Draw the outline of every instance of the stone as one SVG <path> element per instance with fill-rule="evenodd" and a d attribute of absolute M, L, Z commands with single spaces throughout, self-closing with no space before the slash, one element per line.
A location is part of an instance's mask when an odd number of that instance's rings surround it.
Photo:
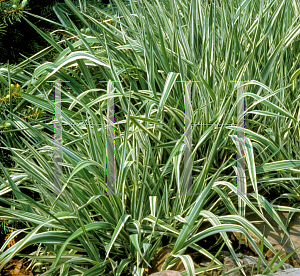
<path fill-rule="evenodd" d="M 227 255 L 224 259 L 223 264 L 224 264 L 226 268 L 222 270 L 224 271 L 221 273 L 223 274 L 237 267 L 234 260 L 230 257 L 227 257 Z M 238 271 L 235 271 L 227 275 L 234 276 L 240 276 L 241 274 L 240 270 L 236 270 Z M 239 258 L 237 259 L 241 262 L 242 262 Z"/>
<path fill-rule="evenodd" d="M 278 256 L 282 259 L 286 257 L 287 256 L 286 252 L 284 248 L 282 248 L 282 246 L 278 244 L 277 244 L 273 246 L 277 253 L 278 251 L 279 253 L 280 249 L 282 249 L 280 255 Z M 265 258 L 269 261 L 276 255 L 269 249 L 266 253 L 265 256 Z"/>
<path fill-rule="evenodd" d="M 300 264 L 298 260 L 294 258 L 293 257 L 291 262 L 293 267 L 296 268 L 300 268 Z"/>
<path fill-rule="evenodd" d="M 300 274 L 300 268 L 290 268 L 292 269 L 283 270 L 285 271 L 280 271 L 275 273 L 267 274 L 269 276 L 299 276 Z M 261 274 L 255 274 L 257 275 L 253 275 L 256 276 L 264 276 Z"/>
<path fill-rule="evenodd" d="M 261 262 L 260 267 L 260 271 L 257 271 L 258 267 L 258 261 L 259 259 L 257 257 L 249 256 L 239 253 L 235 255 L 237 255 L 239 261 L 244 268 L 243 268 L 247 276 L 252 274 L 252 272 L 257 273 L 263 273 L 266 267 L 264 263 Z M 223 261 L 223 263 L 226 268 L 227 269 L 223 269 L 222 274 L 231 270 L 238 267 L 238 266 L 232 256 L 227 256 L 229 252 L 225 252 L 225 257 Z M 288 264 L 284 263 L 277 271 L 281 271 L 284 269 L 290 269 L 294 268 L 294 267 Z M 234 276 L 238 276 L 243 275 L 240 268 L 240 270 L 235 271 L 227 275 Z M 272 266 L 273 269 L 279 262 L 277 260 Z"/>
<path fill-rule="evenodd" d="M 259 258 L 258 257 L 248 256 L 240 253 L 236 255 L 242 260 L 243 265 L 249 266 L 247 267 L 254 266 L 256 269 L 257 267 Z M 288 264 L 285 263 L 284 262 L 280 268 L 281 269 L 287 269 L 294 268 L 294 267 Z M 273 268 L 280 262 L 276 261 L 275 262 L 272 266 L 272 268 Z M 261 262 L 261 267 L 266 268 L 265 264 Z"/>
<path fill-rule="evenodd" d="M 180 272 L 170 270 L 166 270 L 164 271 L 158 272 L 148 275 L 151 276 L 182 276 Z"/>
<path fill-rule="evenodd" d="M 265 224 L 257 214 L 253 214 L 246 217 L 250 222 L 253 221 L 254 226 L 256 226 L 258 230 L 263 233 L 265 227 L 265 236 L 268 240 L 273 246 L 278 245 L 284 245 L 284 248 L 287 254 L 293 251 L 292 245 L 289 241 L 285 244 L 287 240 L 286 235 L 282 242 L 281 241 L 283 237 L 284 233 L 282 229 L 278 225 L 272 217 L 265 212 L 264 213 L 264 217 L 268 220 L 275 230 L 275 232 L 269 227 Z M 287 229 L 292 240 L 298 250 L 298 254 L 300 254 L 300 239 L 300 213 L 295 213 L 292 218 L 289 224 Z M 283 212 L 277 211 L 277 212 L 283 223 L 285 226 L 289 212 Z M 256 222 L 260 220 L 262 222 Z"/>
<path fill-rule="evenodd" d="M 281 259 L 294 250 L 292 245 L 290 241 L 289 241 L 281 228 L 275 221 L 267 212 L 263 212 L 264 217 L 268 220 L 273 227 L 275 231 L 274 231 L 256 214 L 250 214 L 251 210 L 247 208 L 247 213 L 246 217 L 262 234 L 265 230 L 265 239 L 267 239 L 275 249 L 277 252 L 283 247 L 280 257 Z M 300 267 L 300 261 L 299 257 L 300 253 L 300 213 L 295 213 L 291 219 L 289 224 L 287 230 L 294 244 L 297 249 L 296 253 L 291 256 L 286 262 L 296 268 Z M 243 234 L 240 245 L 245 246 L 250 250 L 252 251 L 251 256 L 254 252 L 256 256 L 255 250 Z M 286 225 L 287 219 L 289 212 L 277 211 L 278 214 L 283 224 Z M 264 254 L 268 261 L 269 261 L 275 256 L 273 252 L 268 248 L 264 246 Z M 259 248 L 261 241 L 252 233 L 252 232 L 248 230 L 248 232 Z M 232 240 L 237 240 L 239 236 L 238 233 L 232 232 L 230 238 Z"/>

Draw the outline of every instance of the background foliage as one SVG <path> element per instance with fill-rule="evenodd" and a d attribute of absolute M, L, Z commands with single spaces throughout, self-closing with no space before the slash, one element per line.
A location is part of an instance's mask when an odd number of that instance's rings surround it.
<path fill-rule="evenodd" d="M 57 21 L 57 12 L 59 12 L 59 7 L 61 7 L 63 1 L 57 0 L 45 0 L 41 1 L 35 0 L 1 0 L 0 3 L 0 52 L 1 50 L 0 63 L 6 63 L 8 59 L 12 63 L 22 62 L 24 55 L 28 57 L 44 48 L 47 44 L 43 38 L 37 34 L 33 28 L 22 19 L 22 15 L 27 17 L 34 24 L 40 28 L 44 32 L 48 34 L 55 30 L 54 25 L 47 21 L 41 20 L 40 18 L 29 16 L 32 14 L 40 16 L 47 19 Z M 109 4 L 109 0 L 72 0 L 71 2 L 79 7 L 80 3 L 91 4 L 95 4 L 99 7 L 104 8 Z"/>

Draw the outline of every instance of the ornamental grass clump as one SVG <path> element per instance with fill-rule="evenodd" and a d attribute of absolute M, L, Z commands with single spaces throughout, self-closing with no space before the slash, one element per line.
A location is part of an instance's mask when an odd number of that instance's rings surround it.
<path fill-rule="evenodd" d="M 288 210 L 293 214 L 300 205 L 296 196 L 287 209 L 282 194 L 295 192 L 299 185 L 299 90 L 298 86 L 299 64 L 299 7 L 295 1 L 189 1 L 169 0 L 147 1 L 115 1 L 108 12 L 97 7 L 83 4 L 78 7 L 68 0 L 58 10 L 59 22 L 52 22 L 72 37 L 56 42 L 33 25 L 28 17 L 24 18 L 33 28 L 49 42 L 49 46 L 16 66 L 12 71 L 7 67 L 0 68 L 0 77 L 7 86 L 12 79 L 23 87 L 22 101 L 6 118 L 12 125 L 5 135 L 18 131 L 22 134 L 22 147 L 14 146 L 5 141 L 6 148 L 11 150 L 16 166 L 9 169 L 0 164 L 1 170 L 0 200 L 14 208 L 0 207 L 0 218 L 21 222 L 24 227 L 13 231 L 0 249 L 0 270 L 15 256 L 27 257 L 32 260 L 32 268 L 43 275 L 144 275 L 151 265 L 151 259 L 160 247 L 167 246 L 173 248 L 170 256 L 166 259 L 162 269 L 170 269 L 181 259 L 187 271 L 182 275 L 198 275 L 203 269 L 195 268 L 192 257 L 187 253 L 190 249 L 215 261 L 215 269 L 222 267 L 222 262 L 213 256 L 215 251 L 201 246 L 201 241 L 210 236 L 216 236 L 215 249 L 224 243 L 241 269 L 235 250 L 228 236 L 228 232 L 237 232 L 245 236 L 269 271 L 273 271 L 262 254 L 264 246 L 276 254 L 276 250 L 257 228 L 246 219 L 248 211 L 255 212 L 269 226 L 263 212 L 270 214 L 288 237 L 287 227 L 280 219 L 277 211 Z M 243 81 L 245 105 L 245 169 L 247 194 L 238 193 L 236 183 L 236 116 L 237 86 L 232 81 Z M 62 87 L 63 152 L 61 193 L 54 194 L 54 166 L 53 153 L 55 148 L 53 118 L 55 80 L 67 81 Z M 188 79 L 194 81 L 192 88 L 192 173 L 193 177 L 192 194 L 183 196 L 185 185 L 184 181 L 185 83 Z M 115 159 L 115 195 L 106 195 L 107 139 L 107 110 L 110 85 L 114 85 L 115 122 L 114 127 Z M 23 119 L 17 109 L 25 103 L 45 111 L 40 121 L 34 117 Z M 39 245 L 35 251 L 26 255 L 21 251 L 33 244 Z M 262 248 L 258 247 L 250 235 L 249 230 L 263 243 Z M 8 249 L 8 243 L 22 233 L 23 237 Z M 43 55 L 53 52 L 54 59 L 43 62 Z M 79 20 L 80 24 L 70 19 L 70 14 Z M 33 191 L 37 196 L 28 196 Z"/>

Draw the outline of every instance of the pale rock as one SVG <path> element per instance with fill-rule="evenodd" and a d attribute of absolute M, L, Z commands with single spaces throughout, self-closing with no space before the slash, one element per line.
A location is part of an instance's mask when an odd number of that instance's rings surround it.
<path fill-rule="evenodd" d="M 148 275 L 151 276 L 182 276 L 179 272 L 170 270 L 166 270 L 164 271 L 158 272 Z"/>
<path fill-rule="evenodd" d="M 300 268 L 291 268 L 293 269 L 288 269 L 284 271 L 280 271 L 275 273 L 269 274 L 266 275 L 269 276 L 299 276 L 300 274 Z M 256 276 L 264 276 L 261 274 L 255 274 L 257 275 L 253 275 Z"/>

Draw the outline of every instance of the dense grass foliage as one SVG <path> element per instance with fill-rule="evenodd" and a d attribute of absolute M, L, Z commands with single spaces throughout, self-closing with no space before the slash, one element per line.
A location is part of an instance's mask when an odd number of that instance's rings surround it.
<path fill-rule="evenodd" d="M 186 250 L 190 248 L 212 259 L 213 254 L 199 245 L 199 241 L 214 234 L 219 238 L 217 248 L 224 243 L 237 261 L 236 253 L 226 234 L 233 231 L 246 236 L 263 262 L 267 262 L 249 234 L 248 229 L 260 239 L 264 235 L 246 219 L 246 206 L 264 219 L 263 210 L 271 215 L 288 235 L 287 231 L 276 211 L 283 210 L 298 211 L 300 195 L 299 176 L 300 169 L 299 124 L 300 113 L 298 80 L 299 70 L 299 4 L 295 1 L 213 1 L 147 0 L 129 1 L 114 0 L 114 4 L 106 11 L 90 6 L 75 7 L 70 0 L 65 0 L 66 10 L 61 12 L 60 21 L 54 25 L 70 36 L 60 41 L 43 33 L 32 23 L 33 28 L 49 43 L 48 47 L 15 66 L 0 68 L 1 85 L 8 95 L 8 101 L 3 102 L 2 141 L 13 153 L 16 166 L 2 169 L 0 200 L 13 208 L 0 207 L 0 218 L 22 223 L 22 228 L 16 229 L 0 249 L 0 269 L 15 255 L 31 257 L 36 269 L 46 275 L 143 275 L 158 247 L 165 246 L 162 236 L 173 249 L 163 268 L 170 268 L 180 258 L 188 271 L 184 275 L 194 275 L 198 272 Z M 245 154 L 247 195 L 238 194 L 236 184 L 236 126 L 197 125 L 193 127 L 193 195 L 179 195 L 184 189 L 184 104 L 185 82 L 193 80 L 193 124 L 236 124 L 237 87 L 235 81 L 245 81 Z M 64 125 L 63 134 L 63 189 L 60 195 L 53 194 L 53 175 L 54 129 L 53 125 L 54 83 L 57 79 L 69 81 L 62 86 L 62 113 Z M 116 192 L 122 195 L 106 195 L 106 131 L 108 91 L 109 85 L 98 80 L 115 81 L 114 99 L 116 107 L 115 122 L 115 158 Z M 21 84 L 20 100 L 14 107 L 11 84 Z M 34 113 L 38 108 L 43 114 L 25 118 L 24 109 L 29 103 Z M 33 244 L 39 248 L 29 256 L 19 252 Z M 23 238 L 8 249 L 7 244 L 14 238 L 23 233 Z M 85 12 L 88 7 L 98 14 L 97 20 Z M 43 56 L 52 53 L 55 59 L 45 61 Z M 276 253 L 271 244 L 265 239 L 263 244 Z M 80 21 L 69 19 L 68 12 L 74 14 Z M 14 142 L 14 147 L 7 143 L 7 139 Z M 21 141 L 15 142 L 17 132 Z M 223 265 L 216 259 L 216 267 Z"/>

